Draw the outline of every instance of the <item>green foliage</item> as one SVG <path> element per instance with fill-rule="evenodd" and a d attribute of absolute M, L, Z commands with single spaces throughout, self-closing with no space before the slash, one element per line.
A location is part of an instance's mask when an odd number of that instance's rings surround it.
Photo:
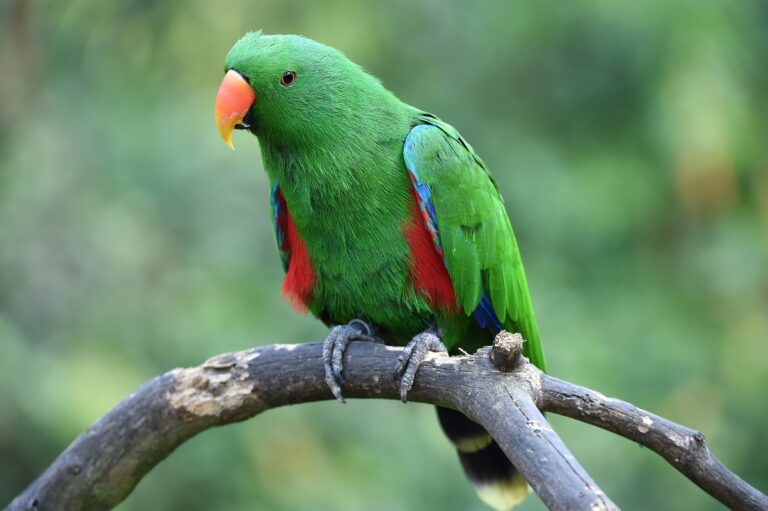
<path fill-rule="evenodd" d="M 768 382 L 768 155 L 765 148 L 768 99 L 768 11 L 761 1 L 607 2 L 576 3 L 351 1 L 211 2 L 67 2 L 10 0 L 0 4 L 0 412 L 0 505 L 9 501 L 79 433 L 144 380 L 175 366 L 197 364 L 211 354 L 266 343 L 321 339 L 326 329 L 312 318 L 295 316 L 279 295 L 282 271 L 271 233 L 267 184 L 256 144 L 238 140 L 234 155 L 220 141 L 213 124 L 213 103 L 227 50 L 246 30 L 303 34 L 340 49 L 379 78 L 404 101 L 439 115 L 460 130 L 496 176 L 518 237 L 551 372 L 703 430 L 721 460 L 761 489 L 768 489 L 768 408 L 761 405 Z M 450 444 L 442 437 L 430 407 L 374 402 L 318 403 L 276 411 L 246 423 L 203 434 L 181 448 L 144 480 L 120 509 L 264 509 L 285 510 L 484 509 L 464 480 Z M 716 503 L 650 452 L 591 428 L 553 417 L 554 425 L 604 490 L 626 509 L 719 509 Z M 522 509 L 542 509 L 534 497 Z"/>

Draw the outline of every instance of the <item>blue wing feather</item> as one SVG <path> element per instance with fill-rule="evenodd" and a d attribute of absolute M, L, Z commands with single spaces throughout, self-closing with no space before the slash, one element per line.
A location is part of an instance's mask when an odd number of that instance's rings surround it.
<path fill-rule="evenodd" d="M 418 174 L 418 170 L 415 164 L 415 154 L 418 150 L 418 146 L 419 134 L 426 129 L 437 129 L 433 126 L 427 125 L 419 125 L 412 129 L 406 139 L 404 147 L 404 157 L 411 181 L 416 192 L 418 205 L 426 225 L 436 249 L 445 263 L 444 255 L 439 233 L 436 212 L 431 197 L 431 191 L 428 185 L 422 181 Z"/>
<path fill-rule="evenodd" d="M 495 335 L 504 328 L 503 327 L 492 307 L 490 298 L 486 290 L 485 291 L 478 305 L 472 314 L 478 325 L 482 328 L 487 328 Z"/>
<path fill-rule="evenodd" d="M 281 218 L 286 212 L 285 202 L 281 200 L 279 183 L 275 181 L 271 191 L 270 200 L 273 216 L 272 214 L 273 225 L 275 237 L 284 268 L 287 272 L 288 258 L 284 248 L 285 231 L 281 227 Z"/>

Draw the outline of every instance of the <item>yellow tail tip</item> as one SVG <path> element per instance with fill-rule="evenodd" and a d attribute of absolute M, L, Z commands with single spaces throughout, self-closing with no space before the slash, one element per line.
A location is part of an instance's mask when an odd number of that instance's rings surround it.
<path fill-rule="evenodd" d="M 491 508 L 497 511 L 508 511 L 526 499 L 530 491 L 530 487 L 525 480 L 519 473 L 515 473 L 511 480 L 503 481 L 498 481 L 486 484 L 476 484 L 475 489 L 480 499 Z"/>

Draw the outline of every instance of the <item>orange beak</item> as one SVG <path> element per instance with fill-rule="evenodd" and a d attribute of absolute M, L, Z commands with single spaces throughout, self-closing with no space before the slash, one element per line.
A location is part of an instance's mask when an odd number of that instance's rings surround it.
<path fill-rule="evenodd" d="M 245 79 L 234 70 L 228 70 L 217 92 L 215 108 L 215 117 L 217 128 L 221 136 L 228 146 L 233 149 L 232 136 L 235 126 L 241 122 L 256 99 L 256 94 Z"/>

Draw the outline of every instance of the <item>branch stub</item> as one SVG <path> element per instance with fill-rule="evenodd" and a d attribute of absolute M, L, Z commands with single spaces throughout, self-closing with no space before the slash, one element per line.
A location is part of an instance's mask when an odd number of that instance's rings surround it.
<path fill-rule="evenodd" d="M 520 363 L 522 348 L 525 341 L 523 337 L 520 333 L 511 333 L 502 329 L 496 336 L 490 354 L 490 359 L 494 366 L 501 371 L 507 372 L 515 369 Z"/>

